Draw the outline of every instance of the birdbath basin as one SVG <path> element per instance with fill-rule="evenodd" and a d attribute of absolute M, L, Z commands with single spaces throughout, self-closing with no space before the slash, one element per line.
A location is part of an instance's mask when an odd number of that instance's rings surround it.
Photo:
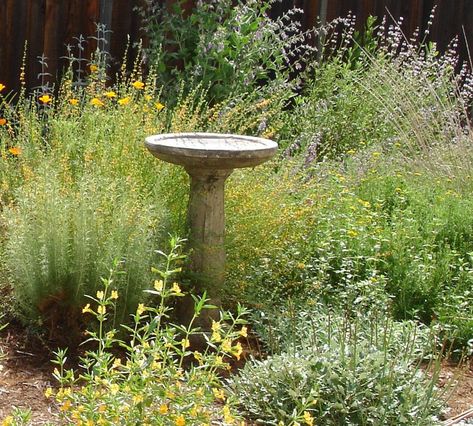
<path fill-rule="evenodd" d="M 225 181 L 235 168 L 254 167 L 270 159 L 277 152 L 277 143 L 261 138 L 227 134 L 199 133 L 176 133 L 147 136 L 145 145 L 153 155 L 162 160 L 184 167 L 190 177 L 190 191 L 187 218 L 189 230 L 190 262 L 190 276 L 198 292 L 206 291 L 213 304 L 220 305 L 221 291 L 224 283 L 225 265 L 224 237 L 225 231 L 224 206 L 224 187 Z"/>

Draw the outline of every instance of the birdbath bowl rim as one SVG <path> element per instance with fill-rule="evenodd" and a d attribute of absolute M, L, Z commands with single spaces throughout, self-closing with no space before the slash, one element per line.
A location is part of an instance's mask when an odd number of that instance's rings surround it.
<path fill-rule="evenodd" d="M 164 161 L 183 166 L 187 169 L 230 169 L 256 166 L 265 162 L 274 156 L 278 146 L 276 142 L 263 138 L 240 135 L 196 132 L 198 133 L 172 133 L 153 135 L 146 138 L 145 145 L 153 155 Z"/>

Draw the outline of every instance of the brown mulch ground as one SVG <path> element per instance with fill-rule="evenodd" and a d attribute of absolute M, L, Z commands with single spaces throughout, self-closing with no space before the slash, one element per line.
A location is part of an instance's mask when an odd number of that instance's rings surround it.
<path fill-rule="evenodd" d="M 43 425 L 49 422 L 57 423 L 57 410 L 44 395 L 46 388 L 56 385 L 51 373 L 54 367 L 50 360 L 53 356 L 50 349 L 50 341 L 47 345 L 36 338 L 27 334 L 20 326 L 10 326 L 0 333 L 0 349 L 5 356 L 0 361 L 0 421 L 10 414 L 14 407 L 31 409 L 33 425 Z M 451 364 L 444 364 L 440 379 L 441 384 L 454 380 L 458 383 L 453 390 L 448 393 L 449 397 L 448 403 L 449 409 L 447 417 L 451 418 L 473 407 L 473 359 L 462 366 Z"/>

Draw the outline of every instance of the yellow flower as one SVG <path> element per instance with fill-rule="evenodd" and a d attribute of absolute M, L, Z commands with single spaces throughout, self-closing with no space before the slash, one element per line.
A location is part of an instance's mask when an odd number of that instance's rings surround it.
<path fill-rule="evenodd" d="M 223 390 L 223 389 L 212 388 L 212 390 L 213 394 L 216 399 L 225 400 L 225 394 Z"/>
<path fill-rule="evenodd" d="M 215 332 L 212 333 L 211 340 L 217 343 L 221 342 L 222 339 L 220 334 L 221 333 L 213 331 Z"/>
<path fill-rule="evenodd" d="M 144 87 L 144 83 L 140 81 L 134 81 L 132 84 L 133 87 L 138 90 L 142 90 Z"/>
<path fill-rule="evenodd" d="M 161 415 L 165 415 L 169 412 L 167 404 L 161 404 L 159 408 L 159 412 Z"/>
<path fill-rule="evenodd" d="M 14 420 L 13 416 L 9 415 L 10 416 L 5 417 L 1 424 L 1 426 L 9 426 L 13 425 Z"/>
<path fill-rule="evenodd" d="M 54 393 L 54 392 L 51 387 L 48 387 L 44 393 L 44 394 L 46 398 L 50 398 Z"/>
<path fill-rule="evenodd" d="M 225 339 L 222 344 L 221 347 L 221 349 L 225 352 L 230 352 L 232 348 L 231 343 L 232 342 L 228 339 Z"/>
<path fill-rule="evenodd" d="M 241 355 L 243 351 L 242 345 L 239 341 L 233 348 L 232 350 L 234 354 L 238 361 L 239 360 L 240 360 Z"/>
<path fill-rule="evenodd" d="M 150 101 L 152 98 L 152 96 L 148 94 L 144 96 L 144 98 L 146 101 Z"/>
<path fill-rule="evenodd" d="M 136 313 L 141 316 L 145 311 L 146 309 L 145 305 L 142 303 L 140 303 L 137 308 L 137 312 Z"/>
<path fill-rule="evenodd" d="M 144 398 L 143 395 L 140 394 L 138 395 L 133 396 L 133 400 L 134 404 L 137 404 L 143 402 Z"/>
<path fill-rule="evenodd" d="M 120 99 L 117 101 L 119 105 L 123 106 L 128 104 L 130 103 L 130 99 L 129 97 L 125 97 L 125 98 Z"/>
<path fill-rule="evenodd" d="M 79 100 L 75 98 L 71 98 L 70 100 L 69 98 L 69 103 L 73 106 L 75 106 L 79 104 Z"/>
<path fill-rule="evenodd" d="M 101 107 L 104 106 L 104 103 L 99 99 L 95 97 L 91 99 L 90 104 L 97 107 Z"/>
<path fill-rule="evenodd" d="M 0 91 L 2 91 L 7 87 L 5 85 L 0 83 Z"/>
<path fill-rule="evenodd" d="M 222 356 L 216 356 L 215 359 L 215 365 L 218 366 L 224 365 L 223 358 Z"/>
<path fill-rule="evenodd" d="M 165 105 L 161 104 L 163 103 L 158 102 L 156 104 L 155 102 L 155 106 L 158 111 L 159 112 L 165 108 Z"/>
<path fill-rule="evenodd" d="M 95 72 L 99 69 L 97 65 L 93 64 L 92 63 L 89 67 L 91 72 Z"/>
<path fill-rule="evenodd" d="M 9 153 L 15 156 L 17 156 L 21 155 L 22 151 L 23 150 L 19 147 L 12 147 L 8 149 Z"/>
<path fill-rule="evenodd" d="M 97 308 L 97 313 L 100 315 L 105 315 L 106 311 L 106 307 L 102 305 L 99 305 Z"/>
<path fill-rule="evenodd" d="M 187 349 L 190 345 L 189 339 L 185 339 L 185 338 L 181 340 L 181 345 L 183 349 Z"/>
<path fill-rule="evenodd" d="M 117 94 L 113 91 L 107 91 L 105 94 L 106 97 L 110 99 L 113 98 L 117 97 Z"/>
<path fill-rule="evenodd" d="M 179 283 L 174 282 L 172 286 L 172 289 L 171 289 L 173 293 L 177 295 L 182 294 L 182 292 L 178 284 Z"/>
<path fill-rule="evenodd" d="M 71 402 L 68 400 L 66 400 L 62 405 L 60 408 L 61 411 L 67 411 L 69 410 L 71 406 Z"/>
<path fill-rule="evenodd" d="M 122 363 L 120 358 L 115 358 L 112 365 L 112 368 L 118 368 Z"/>
<path fill-rule="evenodd" d="M 111 293 L 110 298 L 116 300 L 117 300 L 119 296 L 118 291 L 114 290 Z"/>
<path fill-rule="evenodd" d="M 306 425 L 311 426 L 315 425 L 314 424 L 314 419 L 311 414 L 307 411 L 305 411 L 303 415 L 304 420 L 306 424 Z"/>
<path fill-rule="evenodd" d="M 239 332 L 240 336 L 241 336 L 246 338 L 247 336 L 247 327 L 245 326 L 243 326 Z"/>
<path fill-rule="evenodd" d="M 52 102 L 52 97 L 50 95 L 46 94 L 45 94 L 40 97 L 39 96 L 39 101 L 40 101 L 44 104 L 48 104 Z"/>
<path fill-rule="evenodd" d="M 106 411 L 106 406 L 104 404 L 100 404 L 97 409 L 98 411 L 98 412 L 102 413 Z"/>
<path fill-rule="evenodd" d="M 99 290 L 100 291 L 97 291 L 96 295 L 97 299 L 102 300 L 104 297 L 104 292 Z"/>
<path fill-rule="evenodd" d="M 116 395 L 118 393 L 119 389 L 119 385 L 115 383 L 113 383 L 110 387 L 110 391 L 112 395 Z"/>
<path fill-rule="evenodd" d="M 4 126 L 7 122 L 8 121 L 4 118 L 0 118 L 0 126 Z"/>
<path fill-rule="evenodd" d="M 234 421 L 234 419 L 232 415 L 231 414 L 230 409 L 226 404 L 223 408 L 224 421 L 229 424 L 232 424 Z"/>
<path fill-rule="evenodd" d="M 221 323 L 219 322 L 215 322 L 217 321 L 212 320 L 212 325 L 211 327 L 212 331 L 217 332 L 221 330 Z"/>
<path fill-rule="evenodd" d="M 178 426 L 185 426 L 186 422 L 185 423 L 185 419 L 183 415 L 178 416 L 175 420 L 175 425 Z"/>
<path fill-rule="evenodd" d="M 154 287 L 156 291 L 160 293 L 163 289 L 164 285 L 164 282 L 161 280 L 155 280 L 154 283 Z"/>

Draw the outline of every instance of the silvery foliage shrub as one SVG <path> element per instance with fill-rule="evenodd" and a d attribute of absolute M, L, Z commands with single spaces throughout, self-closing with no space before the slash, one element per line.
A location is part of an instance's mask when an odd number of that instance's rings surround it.
<path fill-rule="evenodd" d="M 264 329 L 263 339 L 270 343 L 269 349 L 279 350 L 263 360 L 251 360 L 228 384 L 246 416 L 263 424 L 291 424 L 304 411 L 309 411 L 319 425 L 438 425 L 438 416 L 442 407 L 440 391 L 435 386 L 438 370 L 434 355 L 436 340 L 430 330 L 413 322 L 398 323 L 391 320 L 378 309 L 363 315 L 362 310 L 353 312 L 329 309 L 321 303 L 303 307 L 290 304 L 261 316 L 257 331 Z M 429 376 L 420 365 L 420 361 L 431 359 Z"/>
<path fill-rule="evenodd" d="M 269 14 L 272 5 L 281 0 L 256 0 L 240 1 L 223 0 L 197 1 L 191 11 L 186 11 L 184 0 L 176 1 L 171 8 L 154 0 L 146 0 L 146 6 L 140 9 L 144 22 L 144 28 L 150 39 L 150 46 L 147 51 L 150 63 L 157 67 L 159 78 L 168 84 L 168 90 L 175 83 L 202 84 L 209 89 L 209 97 L 215 101 L 221 101 L 231 94 L 249 93 L 257 88 L 286 85 L 290 91 L 292 87 L 287 81 L 291 70 L 299 69 L 302 63 L 315 49 L 308 44 L 309 33 L 302 32 L 299 17 L 304 12 L 296 8 L 290 10 L 277 19 L 270 19 Z"/>

